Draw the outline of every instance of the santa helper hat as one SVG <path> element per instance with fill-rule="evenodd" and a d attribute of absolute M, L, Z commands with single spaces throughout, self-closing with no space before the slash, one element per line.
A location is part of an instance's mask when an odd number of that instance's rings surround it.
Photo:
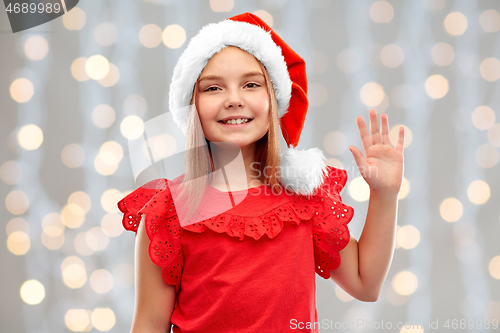
<path fill-rule="evenodd" d="M 326 159 L 321 150 L 317 148 L 300 151 L 296 148 L 298 144 L 308 109 L 306 68 L 305 61 L 284 42 L 267 24 L 256 15 L 249 13 L 245 13 L 230 18 L 218 23 L 212 23 L 205 26 L 191 40 L 187 47 L 181 55 L 174 69 L 169 94 L 169 107 L 175 123 L 186 136 L 190 108 L 185 107 L 190 105 L 193 89 L 198 78 L 210 58 L 227 46 L 235 46 L 251 54 L 262 63 L 267 70 L 274 88 L 278 105 L 281 131 L 287 144 L 286 150 L 281 157 L 280 169 L 281 173 L 281 184 L 290 191 L 302 195 L 310 195 L 322 184 L 328 171 L 325 163 Z"/>

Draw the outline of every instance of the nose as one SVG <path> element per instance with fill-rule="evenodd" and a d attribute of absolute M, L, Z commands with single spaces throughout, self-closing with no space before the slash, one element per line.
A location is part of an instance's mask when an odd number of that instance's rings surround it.
<path fill-rule="evenodd" d="M 232 90 L 228 92 L 228 96 L 225 103 L 225 107 L 227 108 L 240 107 L 240 108 L 244 106 L 244 104 L 243 100 L 240 95 L 239 92 L 234 89 L 232 89 Z"/>

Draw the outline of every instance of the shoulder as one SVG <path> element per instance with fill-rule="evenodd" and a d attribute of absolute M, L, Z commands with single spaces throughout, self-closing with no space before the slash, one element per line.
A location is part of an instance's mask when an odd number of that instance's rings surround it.
<path fill-rule="evenodd" d="M 151 199 L 157 200 L 161 197 L 170 197 L 170 190 L 168 186 L 168 180 L 164 178 L 160 178 L 148 182 L 136 189 L 121 199 L 117 204 L 120 211 L 124 214 L 122 222 L 125 229 L 136 232 L 144 209 L 153 200 Z M 150 204 L 149 207 L 153 207 Z"/>

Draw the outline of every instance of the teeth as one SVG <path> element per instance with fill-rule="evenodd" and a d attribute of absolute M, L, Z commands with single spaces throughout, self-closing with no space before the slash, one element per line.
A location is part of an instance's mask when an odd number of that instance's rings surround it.
<path fill-rule="evenodd" d="M 226 124 L 238 124 L 245 123 L 251 120 L 249 119 L 234 119 L 224 122 Z"/>

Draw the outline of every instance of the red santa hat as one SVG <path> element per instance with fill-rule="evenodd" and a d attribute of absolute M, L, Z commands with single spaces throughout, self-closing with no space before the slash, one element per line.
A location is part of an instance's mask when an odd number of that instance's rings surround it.
<path fill-rule="evenodd" d="M 307 89 L 307 81 L 305 61 L 289 46 L 259 17 L 250 13 L 245 13 L 230 18 L 218 23 L 212 23 L 205 26 L 192 38 L 187 47 L 181 55 L 174 69 L 169 94 L 169 107 L 175 123 L 186 136 L 189 117 L 189 106 L 196 81 L 211 57 L 227 46 L 235 46 L 251 54 L 264 65 L 267 70 L 275 91 L 279 111 L 280 125 L 283 136 L 287 144 L 287 149 L 281 157 L 281 183 L 289 190 L 298 194 L 307 195 L 314 193 L 314 190 L 322 184 L 327 173 L 326 159 L 321 150 L 316 148 L 301 151 L 295 148 L 298 144 L 305 120 L 308 108 Z"/>

